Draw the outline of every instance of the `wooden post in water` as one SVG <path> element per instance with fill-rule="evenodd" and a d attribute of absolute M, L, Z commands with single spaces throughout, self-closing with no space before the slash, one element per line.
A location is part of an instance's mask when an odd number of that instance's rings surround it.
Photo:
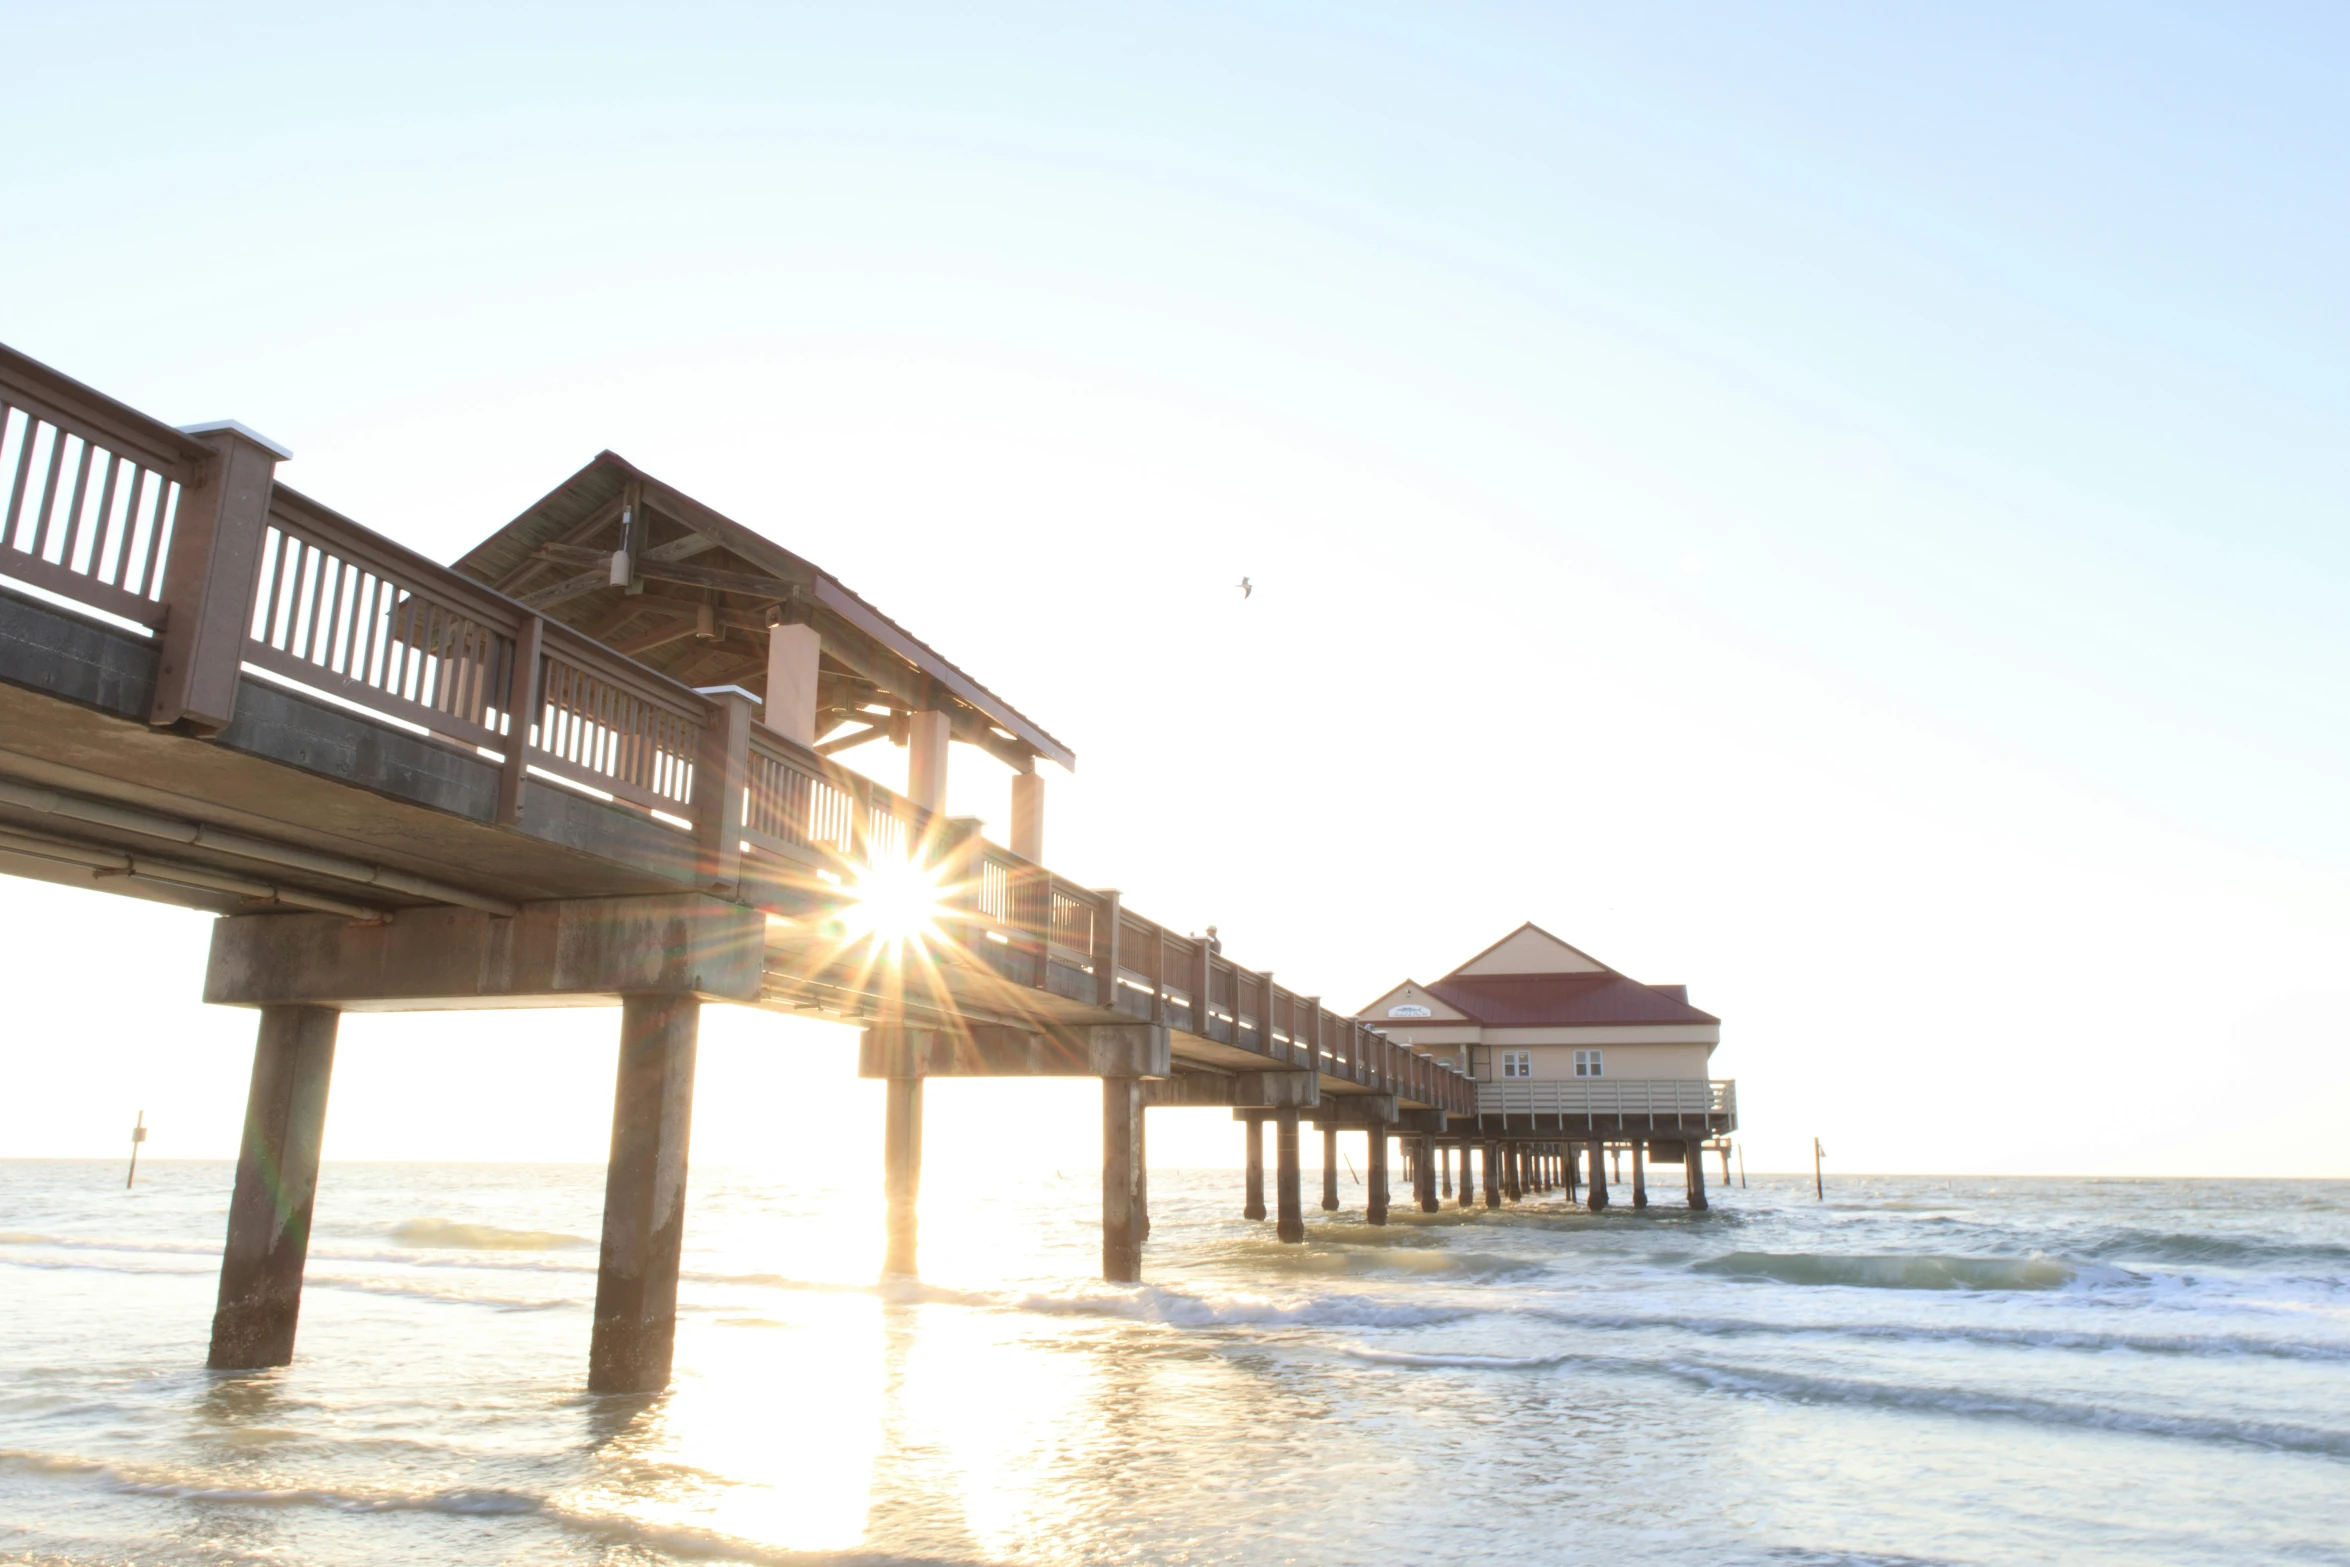
<path fill-rule="evenodd" d="M 1368 1130 L 1366 1223 L 1383 1226 L 1387 1223 L 1389 1210 L 1388 1155 L 1388 1135 L 1384 1123 L 1373 1122 Z"/>
<path fill-rule="evenodd" d="M 884 1274 L 912 1276 L 917 1273 L 918 1208 L 921 1166 L 924 1083 L 922 1078 L 885 1078 L 884 1172 L 885 1236 Z"/>
<path fill-rule="evenodd" d="M 1140 1126 L 1139 1083 L 1132 1077 L 1103 1077 L 1102 1214 L 1102 1278 L 1112 1282 L 1137 1282 L 1141 1276 Z"/>
<path fill-rule="evenodd" d="M 1299 1111 L 1291 1105 L 1276 1109 L 1276 1208 L 1277 1240 L 1287 1243 L 1303 1242 L 1305 1235 L 1302 1213 L 1301 1170 L 1299 1139 Z"/>
<path fill-rule="evenodd" d="M 1692 1138 L 1684 1147 L 1688 1207 L 1695 1211 L 1705 1211 L 1709 1206 L 1706 1195 L 1701 1144 Z"/>
<path fill-rule="evenodd" d="M 1815 1136 L 1814 1141 L 1815 1169 L 1815 1200 L 1824 1201 L 1824 1185 L 1822 1173 L 1822 1164 L 1824 1152 L 1819 1139 Z"/>
<path fill-rule="evenodd" d="M 672 1364 L 700 1001 L 688 993 L 629 993 L 622 998 L 622 1025 L 590 1354 L 588 1390 L 599 1393 L 652 1392 L 666 1385 Z"/>
<path fill-rule="evenodd" d="M 1593 1213 L 1605 1211 L 1610 1205 L 1605 1144 L 1595 1131 L 1589 1146 L 1589 1181 L 1587 1207 Z"/>
<path fill-rule="evenodd" d="M 1632 1178 L 1633 1188 L 1632 1204 L 1635 1209 L 1644 1209 L 1648 1204 L 1645 1176 L 1645 1140 L 1635 1140 L 1632 1145 L 1633 1174 Z"/>
<path fill-rule="evenodd" d="M 273 1004 L 262 1007 L 207 1362 L 212 1369 L 251 1369 L 291 1363 L 339 1018 L 333 1007 Z"/>
<path fill-rule="evenodd" d="M 1324 1211 L 1335 1212 L 1339 1207 L 1337 1169 L 1338 1163 L 1337 1130 L 1334 1124 L 1325 1123 L 1322 1128 L 1322 1183 L 1321 1206 Z"/>
<path fill-rule="evenodd" d="M 1260 1221 L 1266 1217 L 1264 1194 L 1263 1122 L 1262 1116 L 1252 1114 L 1246 1118 L 1246 1146 L 1244 1218 Z"/>
<path fill-rule="evenodd" d="M 126 1179 L 126 1190 L 130 1190 L 134 1185 L 139 1150 L 147 1135 L 143 1122 L 143 1108 L 137 1112 L 137 1117 L 131 1137 L 131 1151 Z"/>

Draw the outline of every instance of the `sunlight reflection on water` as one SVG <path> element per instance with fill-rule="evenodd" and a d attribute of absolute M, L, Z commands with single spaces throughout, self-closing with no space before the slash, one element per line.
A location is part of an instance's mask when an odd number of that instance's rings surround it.
<path fill-rule="evenodd" d="M 2328 1516 L 2350 1471 L 2350 1210 L 2336 1191 L 2252 1183 L 2000 1183 L 1998 1191 L 1857 1182 L 1828 1205 L 1786 1186 L 1722 1193 L 1716 1213 L 1403 1212 L 1385 1232 L 1314 1213 L 1307 1245 L 1284 1248 L 1238 1217 L 1234 1175 L 1154 1172 L 1155 1228 L 1143 1287 L 1097 1284 L 1090 1180 L 942 1184 L 924 1200 L 924 1282 L 874 1283 L 880 1218 L 869 1184 L 810 1190 L 756 1172 L 697 1171 L 673 1390 L 657 1398 L 593 1398 L 581 1392 L 594 1261 L 561 1240 L 594 1232 L 601 1172 L 575 1168 L 330 1166 L 298 1361 L 282 1372 L 214 1377 L 199 1371 L 227 1168 L 164 1164 L 133 1202 L 101 1190 L 100 1166 L 0 1164 L 0 1268 L 13 1304 L 0 1328 L 0 1549 L 61 1560 L 356 1563 L 812 1560 L 846 1552 L 944 1562 L 1607 1560 L 1611 1563 L 2058 1559 L 2093 1562 L 2350 1561 L 2337 1540 L 2294 1521 Z"/>

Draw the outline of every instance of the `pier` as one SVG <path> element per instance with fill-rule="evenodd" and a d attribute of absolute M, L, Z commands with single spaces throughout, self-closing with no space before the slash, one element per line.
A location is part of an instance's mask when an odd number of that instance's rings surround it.
<path fill-rule="evenodd" d="M 822 570 L 606 452 L 454 566 L 439 564 L 276 482 L 284 449 L 234 421 L 173 428 L 2 346 L 0 353 L 0 871 L 216 913 L 203 999 L 257 1011 L 256 1047 L 209 1359 L 222 1369 L 285 1364 L 292 1355 L 339 1017 L 346 1012 L 566 1006 L 618 1008 L 621 1038 L 588 1380 L 596 1391 L 656 1389 L 668 1376 L 685 1202 L 698 1009 L 715 1001 L 859 1026 L 859 1071 L 886 1084 L 887 1267 L 914 1271 L 925 1080 L 945 1076 L 1083 1076 L 1103 1081 L 1102 1277 L 1139 1279 L 1148 1227 L 1146 1112 L 1160 1105 L 1220 1106 L 1276 1125 L 1279 1233 L 1301 1239 L 1296 1150 L 1301 1120 L 1369 1138 L 1373 1219 L 1385 1218 L 1388 1136 L 1433 1136 L 1476 1105 L 1468 1077 L 1129 907 L 1118 891 L 1076 886 L 1045 863 L 1042 762 L 1074 766 L 1071 750 Z M 941 811 L 952 744 L 979 747 L 1013 767 L 1008 845 Z M 911 789 L 899 796 L 832 759 L 877 739 L 909 747 Z"/>

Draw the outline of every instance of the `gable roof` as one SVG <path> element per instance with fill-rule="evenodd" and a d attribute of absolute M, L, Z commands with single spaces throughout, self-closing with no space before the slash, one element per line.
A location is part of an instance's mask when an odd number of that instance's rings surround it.
<path fill-rule="evenodd" d="M 1611 970 L 1602 973 L 1450 976 L 1425 987 L 1444 1002 L 1489 1027 L 1630 1025 L 1649 1024 L 1715 1024 L 1720 1020 L 1660 988 L 1647 986 Z"/>
<path fill-rule="evenodd" d="M 1529 921 L 1456 968 L 1455 975 L 1488 974 L 1571 973 L 1609 972 L 1608 966 Z"/>
<path fill-rule="evenodd" d="M 815 625 L 823 646 L 819 734 L 841 722 L 876 723 L 866 704 L 902 709 L 933 706 L 948 710 L 954 738 L 983 746 L 1018 767 L 1040 757 L 1074 768 L 1071 749 L 819 567 L 606 451 L 453 563 L 456 569 L 677 680 L 701 688 L 732 683 L 763 694 L 766 677 L 766 629 L 780 620 Z M 622 511 L 633 506 L 634 589 L 609 584 L 609 556 L 623 545 Z"/>
<path fill-rule="evenodd" d="M 1393 1017 L 1399 1015 L 1391 1009 L 1398 1006 L 1426 1008 L 1425 1017 L 1417 1013 L 1405 1014 L 1415 1021 L 1429 1021 L 1434 1023 L 1472 1021 L 1417 981 L 1407 980 L 1372 1002 L 1357 1015 L 1362 1018 Z"/>
<path fill-rule="evenodd" d="M 1417 987 L 1437 1003 L 1485 1027 L 1719 1024 L 1718 1017 L 1689 1005 L 1684 985 L 1652 986 L 1633 980 L 1528 921 L 1442 978 Z M 1405 987 L 1399 987 L 1361 1014 L 1366 1017 Z"/>

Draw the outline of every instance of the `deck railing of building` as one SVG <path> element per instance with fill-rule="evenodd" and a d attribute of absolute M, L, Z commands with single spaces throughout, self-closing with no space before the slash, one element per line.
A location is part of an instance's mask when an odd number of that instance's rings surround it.
<path fill-rule="evenodd" d="M 1206 939 L 1177 934 L 1123 908 L 1116 893 L 1083 889 L 978 836 L 975 824 L 943 822 L 892 791 L 747 718 L 749 698 L 690 689 L 283 486 L 272 486 L 243 549 L 207 540 L 207 576 L 170 569 L 182 503 L 226 467 L 216 449 L 0 346 L 0 575 L 156 634 L 176 611 L 206 612 L 226 595 L 250 606 L 237 663 L 501 762 L 500 822 L 513 823 L 531 777 L 581 789 L 699 842 L 707 885 L 748 892 L 741 854 L 846 880 L 877 861 L 919 854 L 942 863 L 950 910 L 946 935 L 1011 979 L 1464 1115 L 1475 1103 L 1475 1085 L 1450 1066 L 1393 1042 L 1223 957 Z M 211 580 L 227 568 L 250 574 L 242 583 Z"/>
<path fill-rule="evenodd" d="M 1516 1116 L 1604 1116 L 1674 1118 L 1685 1116 L 1736 1119 L 1736 1080 L 1630 1079 L 1491 1080 L 1476 1084 L 1476 1108 L 1479 1115 Z"/>

